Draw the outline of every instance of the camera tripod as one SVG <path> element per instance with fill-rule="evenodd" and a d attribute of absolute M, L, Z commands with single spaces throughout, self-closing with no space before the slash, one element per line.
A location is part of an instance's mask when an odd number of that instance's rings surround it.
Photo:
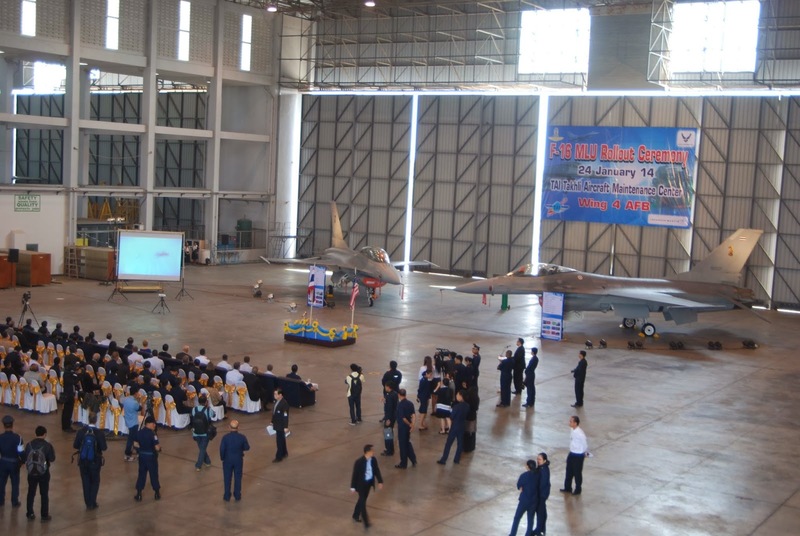
<path fill-rule="evenodd" d="M 159 301 L 150 312 L 155 313 L 158 308 L 158 314 L 166 314 L 167 312 L 171 312 L 165 301 L 166 294 L 161 293 L 159 296 Z"/>
<path fill-rule="evenodd" d="M 36 317 L 31 305 L 28 300 L 23 299 L 23 306 L 17 326 L 22 326 L 25 319 L 26 313 L 30 313 L 30 315 L 38 326 L 39 324 L 38 320 Z"/>

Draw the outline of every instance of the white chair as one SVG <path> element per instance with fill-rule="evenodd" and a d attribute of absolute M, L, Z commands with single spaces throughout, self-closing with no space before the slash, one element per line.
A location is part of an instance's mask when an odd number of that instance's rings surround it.
<path fill-rule="evenodd" d="M 17 376 L 14 374 L 9 375 L 9 385 L 11 392 L 11 397 L 9 405 L 17 407 L 20 407 L 20 395 Z"/>
<path fill-rule="evenodd" d="M 58 399 L 63 391 L 63 387 L 62 386 L 56 370 L 52 369 L 48 372 L 48 378 L 46 389 L 49 394 L 52 394 Z"/>
<path fill-rule="evenodd" d="M 48 356 L 48 358 L 47 362 L 51 367 L 54 362 L 54 359 L 57 355 L 55 346 L 53 342 L 48 342 L 46 348 L 46 352 Z"/>
<path fill-rule="evenodd" d="M 11 389 L 8 377 L 5 372 L 0 372 L 0 404 L 7 405 L 11 405 Z"/>
<path fill-rule="evenodd" d="M 190 414 L 180 414 L 177 410 L 176 404 L 172 395 L 168 394 L 164 397 L 165 410 L 168 417 L 166 420 L 166 425 L 175 429 L 183 429 L 188 427 L 190 422 Z"/>
<path fill-rule="evenodd" d="M 26 378 L 22 377 L 18 379 L 18 406 L 20 409 L 32 411 L 33 409 L 33 396 L 30 392 L 30 386 L 28 383 Z"/>
<path fill-rule="evenodd" d="M 249 396 L 248 389 L 244 381 L 240 381 L 235 384 L 236 390 L 232 395 L 233 403 L 230 404 L 231 408 L 248 413 L 256 413 L 260 411 L 260 401 L 252 401 Z"/>
<path fill-rule="evenodd" d="M 186 388 L 187 397 L 187 401 L 191 402 L 195 408 L 198 404 L 197 396 L 198 394 L 195 388 L 195 386 L 190 384 Z"/>
<path fill-rule="evenodd" d="M 208 374 L 204 373 L 202 373 L 199 381 L 200 385 L 204 387 L 208 385 L 209 379 L 209 378 Z"/>
<path fill-rule="evenodd" d="M 110 405 L 112 414 L 111 426 L 110 430 L 118 434 L 127 435 L 129 430 L 125 422 L 122 409 L 119 400 L 113 397 L 110 401 Z M 117 385 L 120 385 L 115 383 L 115 390 Z"/>
<path fill-rule="evenodd" d="M 75 395 L 75 407 L 73 415 L 73 421 L 84 425 L 88 423 L 89 410 L 81 405 L 80 400 L 77 393 Z"/>
<path fill-rule="evenodd" d="M 106 371 L 104 367 L 98 367 L 97 372 L 97 378 L 99 383 L 103 383 L 105 381 L 106 375 Z M 88 365 L 87 368 L 88 370 Z"/>
<path fill-rule="evenodd" d="M 166 414 L 161 393 L 158 391 L 153 391 L 153 411 L 155 419 L 158 424 L 165 424 L 166 418 Z"/>
<path fill-rule="evenodd" d="M 195 375 L 193 371 L 189 371 L 188 374 L 188 382 L 191 383 L 195 381 Z"/>
<path fill-rule="evenodd" d="M 56 396 L 47 392 L 38 384 L 40 383 L 34 381 L 29 385 L 29 389 L 33 397 L 33 410 L 42 413 L 47 413 L 56 412 L 58 408 Z"/>
<path fill-rule="evenodd" d="M 38 360 L 40 364 L 48 364 L 47 357 L 46 347 L 43 341 L 39 340 L 36 346 L 36 351 L 38 355 Z"/>
<path fill-rule="evenodd" d="M 181 369 L 178 370 L 178 375 L 181 385 L 185 385 L 187 382 L 187 378 L 185 370 L 181 368 Z"/>

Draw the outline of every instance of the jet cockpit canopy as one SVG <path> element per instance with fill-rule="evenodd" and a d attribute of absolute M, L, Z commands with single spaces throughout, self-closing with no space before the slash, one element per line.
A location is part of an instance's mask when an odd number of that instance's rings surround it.
<path fill-rule="evenodd" d="M 537 264 L 528 264 L 520 267 L 516 270 L 506 275 L 510 276 L 519 277 L 542 276 L 552 275 L 562 273 L 576 272 L 576 270 L 559 265 L 543 263 Z"/>
<path fill-rule="evenodd" d="M 365 256 L 369 259 L 373 261 L 385 264 L 391 264 L 391 262 L 388 253 L 383 249 L 378 247 L 372 246 L 368 246 L 361 248 L 360 253 Z"/>

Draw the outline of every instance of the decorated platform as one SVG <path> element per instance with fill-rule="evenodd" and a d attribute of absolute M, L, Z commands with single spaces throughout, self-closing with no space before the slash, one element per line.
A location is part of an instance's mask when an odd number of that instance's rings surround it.
<path fill-rule="evenodd" d="M 344 326 L 339 330 L 333 328 L 327 329 L 319 325 L 318 321 L 305 318 L 295 321 L 288 321 L 284 323 L 284 339 L 287 341 L 304 343 L 328 347 L 337 347 L 355 344 L 357 337 L 358 325 Z"/>

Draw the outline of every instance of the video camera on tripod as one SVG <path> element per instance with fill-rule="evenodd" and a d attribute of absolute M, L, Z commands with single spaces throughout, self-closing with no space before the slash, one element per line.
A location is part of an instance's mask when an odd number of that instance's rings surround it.
<path fill-rule="evenodd" d="M 25 291 L 27 292 L 24 292 L 21 299 L 21 303 L 23 306 L 28 305 L 31 299 L 32 295 L 30 291 Z"/>

